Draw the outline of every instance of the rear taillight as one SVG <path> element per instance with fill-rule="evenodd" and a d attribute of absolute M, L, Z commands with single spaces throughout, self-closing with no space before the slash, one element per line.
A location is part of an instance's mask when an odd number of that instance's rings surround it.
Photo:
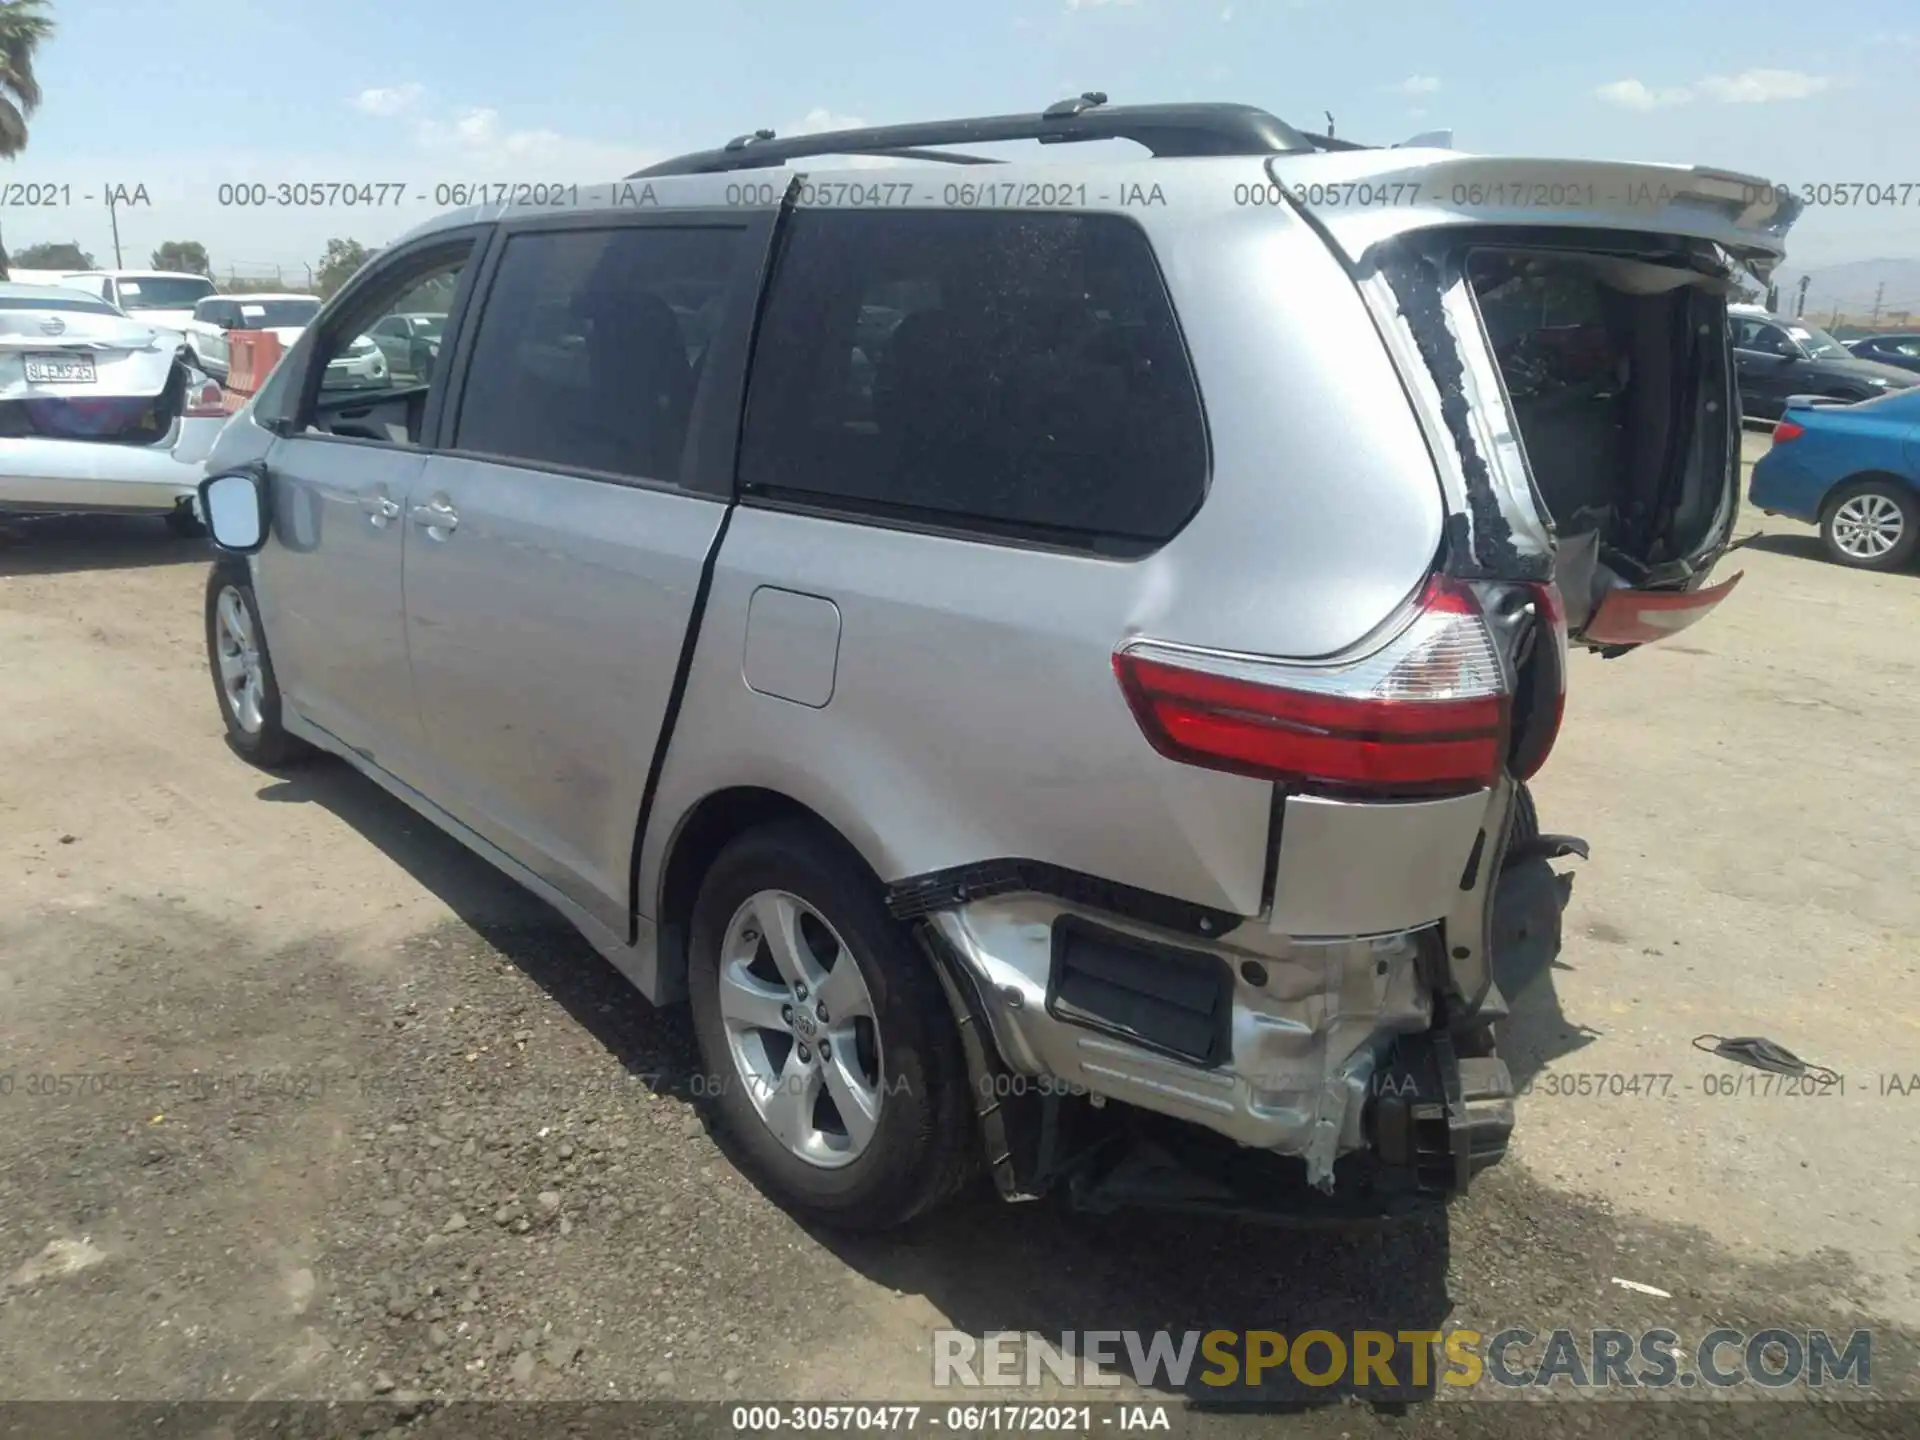
<path fill-rule="evenodd" d="M 1116 674 L 1146 738 L 1161 753 L 1177 761 L 1268 778 L 1307 789 L 1432 796 L 1468 792 L 1495 784 L 1505 763 L 1511 705 L 1505 673 L 1473 591 L 1458 582 L 1436 575 L 1422 594 L 1414 617 L 1391 641 L 1363 659 L 1339 666 L 1319 666 L 1187 650 L 1147 641 L 1131 643 L 1113 656 Z"/>
<path fill-rule="evenodd" d="M 208 378 L 194 382 L 189 388 L 183 415 L 187 418 L 223 417 L 227 414 L 224 392 L 219 383 Z"/>
<path fill-rule="evenodd" d="M 1776 444 L 1783 443 L 1799 438 L 1805 433 L 1804 426 L 1789 420 L 1782 420 L 1776 424 L 1772 434 L 1772 442 Z"/>

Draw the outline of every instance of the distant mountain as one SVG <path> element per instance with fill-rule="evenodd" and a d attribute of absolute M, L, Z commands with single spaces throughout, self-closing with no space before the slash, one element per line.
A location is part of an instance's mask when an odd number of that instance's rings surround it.
<path fill-rule="evenodd" d="M 1776 273 L 1781 310 L 1792 314 L 1796 304 L 1797 289 L 1802 273 L 1810 276 L 1805 309 L 1808 318 L 1826 324 L 1837 308 L 1841 316 L 1863 326 L 1869 321 L 1877 293 L 1881 293 L 1881 325 L 1906 324 L 1920 326 L 1920 259 L 1869 259 L 1803 269 L 1786 266 Z M 1902 311 L 1908 315 L 1905 321 L 1897 319 Z"/>

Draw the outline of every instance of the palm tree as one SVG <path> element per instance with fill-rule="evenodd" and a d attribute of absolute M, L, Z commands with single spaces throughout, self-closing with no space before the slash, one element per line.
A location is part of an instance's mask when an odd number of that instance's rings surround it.
<path fill-rule="evenodd" d="M 29 139 L 27 120 L 38 108 L 42 94 L 34 73 L 34 56 L 41 42 L 52 35 L 57 26 L 46 12 L 46 0 L 0 0 L 0 159 L 12 159 L 23 151 Z M 4 245 L 0 242 L 0 279 L 6 278 L 7 268 Z"/>

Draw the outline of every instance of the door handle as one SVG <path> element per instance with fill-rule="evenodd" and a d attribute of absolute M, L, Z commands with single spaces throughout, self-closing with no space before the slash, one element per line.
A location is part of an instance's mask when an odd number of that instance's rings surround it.
<path fill-rule="evenodd" d="M 410 508 L 408 517 L 416 524 L 431 531 L 450 532 L 457 527 L 458 517 L 452 506 L 443 499 L 436 499 Z"/>
<path fill-rule="evenodd" d="M 359 501 L 361 509 L 369 516 L 371 524 L 377 528 L 383 528 L 400 513 L 400 506 L 389 498 L 382 488 L 362 493 Z"/>

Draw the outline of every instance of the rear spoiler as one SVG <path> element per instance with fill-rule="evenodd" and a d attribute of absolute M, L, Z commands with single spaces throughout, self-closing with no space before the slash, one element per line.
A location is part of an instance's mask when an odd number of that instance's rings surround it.
<path fill-rule="evenodd" d="M 1473 156 L 1450 151 L 1395 149 L 1276 156 L 1267 163 L 1274 179 L 1356 265 L 1378 244 L 1411 231 L 1463 226 L 1528 226 L 1588 228 L 1683 236 L 1713 242 L 1764 281 L 1783 257 L 1785 236 L 1804 208 L 1787 188 L 1755 176 L 1707 168 L 1646 163 Z"/>

